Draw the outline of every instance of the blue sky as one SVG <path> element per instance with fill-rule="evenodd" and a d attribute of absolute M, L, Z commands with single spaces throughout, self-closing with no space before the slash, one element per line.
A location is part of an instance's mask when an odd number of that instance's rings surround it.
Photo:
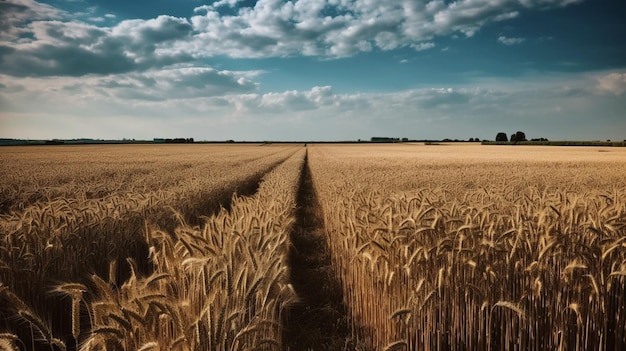
<path fill-rule="evenodd" d="M 116 138 L 192 137 L 199 140 L 353 140 L 381 136 L 404 137 L 417 139 L 467 138 L 493 139 L 500 130 L 509 134 L 522 130 L 531 138 L 545 137 L 554 140 L 626 140 L 626 7 L 624 0 L 259 0 L 176 0 L 131 1 L 61 0 L 1 0 L 0 5 L 0 137 L 41 139 L 58 138 Z"/>

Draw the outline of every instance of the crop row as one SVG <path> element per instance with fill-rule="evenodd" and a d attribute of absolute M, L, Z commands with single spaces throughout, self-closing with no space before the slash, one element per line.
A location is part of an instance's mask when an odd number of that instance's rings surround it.
<path fill-rule="evenodd" d="M 38 201 L 22 210 L 3 215 L 0 224 L 0 299 L 3 303 L 0 314 L 4 322 L 0 327 L 16 333 L 22 340 L 32 334 L 45 345 L 69 343 L 71 349 L 81 340 L 89 340 L 91 346 L 104 336 L 119 336 L 108 323 L 116 320 L 125 327 L 130 326 L 117 314 L 101 319 L 100 308 L 112 302 L 106 298 L 112 298 L 121 304 L 124 299 L 131 300 L 138 297 L 129 293 L 161 294 L 168 299 L 175 297 L 179 303 L 190 303 L 190 296 L 181 295 L 183 281 L 180 275 L 202 265 L 197 262 L 214 263 L 211 257 L 196 257 L 196 249 L 186 253 L 174 248 L 188 241 L 199 247 L 197 241 L 202 235 L 208 240 L 215 240 L 222 234 L 220 242 L 211 242 L 207 250 L 222 255 L 238 255 L 242 252 L 226 252 L 224 246 L 237 235 L 260 230 L 265 231 L 288 229 L 290 213 L 279 206 L 288 206 L 292 192 L 288 187 L 275 199 L 268 199 L 272 190 L 259 191 L 254 197 L 233 196 L 233 192 L 256 186 L 263 176 L 262 189 L 276 185 L 277 174 L 300 171 L 297 163 L 302 161 L 302 148 L 257 148 L 255 156 L 228 162 L 221 166 L 214 163 L 211 173 L 189 173 L 179 179 L 179 185 L 147 193 L 119 192 L 95 199 L 63 197 L 44 202 Z M 157 298 L 150 309 L 153 318 L 164 320 L 165 307 L 170 308 L 174 324 L 181 322 L 172 307 Z M 128 305 L 118 305 L 125 308 L 124 317 L 135 316 Z M 142 301 L 135 299 L 135 303 L 145 309 L 151 300 Z M 254 272 L 247 268 L 253 278 L 269 272 Z M 229 204 L 230 210 L 217 211 L 220 205 Z M 224 271 L 224 276 L 232 283 L 231 271 Z M 264 208 L 258 202 L 270 202 L 272 207 Z M 233 243 L 233 250 L 241 250 L 242 244 Z M 194 294 L 202 294 L 195 286 L 189 287 Z M 244 273 L 237 271 L 237 279 L 243 279 Z M 142 322 L 150 315 L 144 309 Z M 221 284 L 219 277 L 213 277 L 212 282 Z M 299 179 L 297 174 L 284 179 Z M 272 173 L 264 175 L 281 163 Z M 96 326 L 103 328 L 95 334 Z M 128 345 L 125 337 L 120 343 Z M 223 256 L 222 261 L 234 258 Z M 135 329 L 129 329 L 135 337 Z M 61 335 L 57 340 L 52 335 Z"/>
<path fill-rule="evenodd" d="M 253 197 L 234 197 L 230 210 L 223 210 L 206 220 L 202 227 L 180 226 L 172 233 L 149 229 L 147 238 L 150 245 L 150 256 L 155 272 L 144 278 L 132 277 L 117 291 L 113 291 L 110 283 L 100 282 L 96 300 L 92 301 L 93 329 L 80 350 L 99 350 L 103 348 L 142 349 L 205 350 L 279 349 L 281 344 L 281 312 L 296 298 L 287 275 L 288 234 L 294 219 L 295 196 L 304 154 L 303 149 L 266 176 L 258 192 Z"/>
<path fill-rule="evenodd" d="M 31 206 L 61 199 L 82 201 L 95 200 L 121 194 L 147 194 L 157 192 L 179 192 L 183 190 L 200 191 L 213 188 L 232 177 L 232 170 L 240 170 L 241 175 L 246 176 L 250 166 L 284 159 L 293 147 L 281 146 L 233 145 L 135 145 L 73 146 L 4 148 L 0 156 L 0 178 L 4 180 L 0 185 L 0 214 L 23 211 Z"/>
<path fill-rule="evenodd" d="M 342 282 L 345 302 L 349 310 L 353 337 L 364 348 L 382 350 L 552 350 L 561 349 L 616 350 L 626 348 L 626 187 L 614 164 L 530 161 L 511 163 L 469 160 L 438 161 L 419 154 L 419 148 L 408 157 L 406 145 L 397 151 L 315 146 L 308 152 L 311 170 L 324 214 L 327 236 L 337 275 Z M 578 175 L 567 173 L 571 163 L 578 164 Z"/>

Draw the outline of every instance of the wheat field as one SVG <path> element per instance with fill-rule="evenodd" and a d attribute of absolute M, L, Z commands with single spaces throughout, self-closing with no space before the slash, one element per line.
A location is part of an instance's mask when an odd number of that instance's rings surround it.
<path fill-rule="evenodd" d="M 304 151 L 301 146 L 166 146 L 105 146 L 42 148 L 10 148 L 2 154 L 3 210 L 0 221 L 0 330 L 7 329 L 6 338 L 20 340 L 25 349 L 131 350 L 136 349 L 244 349 L 279 344 L 280 326 L 277 319 L 283 305 L 294 297 L 285 279 L 284 246 L 293 215 L 296 188 Z M 277 251 L 270 257 L 265 256 L 271 250 Z"/>
<path fill-rule="evenodd" d="M 326 227 L 337 275 L 341 281 L 355 336 L 367 350 L 620 350 L 626 346 L 626 176 L 626 152 L 622 149 L 519 147 L 487 147 L 476 145 L 392 145 L 388 146 L 329 147 L 317 146 L 310 148 L 309 163 L 322 203 Z"/>
<path fill-rule="evenodd" d="M 0 350 L 291 350 L 284 330 L 299 327 L 287 317 L 292 306 L 307 303 L 291 275 L 294 252 L 292 233 L 308 222 L 295 210 L 305 206 L 323 217 L 322 235 L 331 265 L 345 309 L 340 311 L 350 330 L 340 350 L 626 350 L 626 148 L 399 144 L 383 145 L 288 144 L 284 145 L 131 145 L 7 147 L 0 152 L 0 317 Z M 297 196 L 303 186 L 316 195 L 315 201 Z M 305 169 L 312 179 L 304 185 L 301 178 Z M 313 350 L 329 349 L 321 343 Z"/>

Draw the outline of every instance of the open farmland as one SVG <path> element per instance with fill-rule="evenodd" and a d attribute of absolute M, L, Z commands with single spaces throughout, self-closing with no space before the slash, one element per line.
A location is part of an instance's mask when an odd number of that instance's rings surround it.
<path fill-rule="evenodd" d="M 423 350 L 620 350 L 626 347 L 626 305 L 625 301 L 626 249 L 626 153 L 621 149 L 576 148 L 392 145 L 382 146 L 310 147 L 309 163 L 324 215 L 327 236 L 337 276 L 341 281 L 355 340 L 367 349 Z"/>
<path fill-rule="evenodd" d="M 39 350 L 460 350 L 618 350 L 626 348 L 626 150 L 619 148 L 398 144 L 390 145 L 314 145 L 152 145 L 21 147 L 3 148 L 0 157 L 0 334 L 0 349 Z"/>
<path fill-rule="evenodd" d="M 2 154 L 2 188 L 4 209 L 0 222 L 0 329 L 18 337 L 25 349 L 74 349 L 79 342 L 84 350 L 119 349 L 149 349 L 154 346 L 187 349 L 227 349 L 226 345 L 240 345 L 240 350 L 279 342 L 280 330 L 276 314 L 293 296 L 285 282 L 284 243 L 292 221 L 296 187 L 304 155 L 302 146 L 166 146 L 120 146 L 25 148 L 6 148 Z"/>

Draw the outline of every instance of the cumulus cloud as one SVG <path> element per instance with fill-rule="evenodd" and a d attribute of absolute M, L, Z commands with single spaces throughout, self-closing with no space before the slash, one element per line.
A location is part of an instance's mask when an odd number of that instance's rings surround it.
<path fill-rule="evenodd" d="M 389 92 L 349 93 L 335 91 L 331 86 L 315 86 L 310 89 L 258 92 L 253 81 L 261 72 L 234 72 L 196 67 L 184 67 L 118 75 L 59 78 L 55 79 L 0 77 L 0 118 L 4 118 L 3 131 L 12 137 L 34 137 L 23 132 L 44 128 L 37 136 L 45 138 L 90 137 L 108 138 L 115 137 L 151 138 L 157 136 L 191 136 L 199 139 L 272 140 L 329 140 L 367 138 L 381 133 L 392 136 L 418 138 L 493 138 L 499 130 L 524 130 L 528 136 L 555 138 L 618 138 L 626 102 L 618 93 L 624 94 L 624 73 L 606 73 L 597 79 L 587 74 L 522 79 L 516 77 L 506 81 L 476 80 L 467 85 L 412 89 Z M 596 82 L 606 90 L 611 94 L 597 95 Z M 115 121 L 128 120 L 122 127 Z"/>
<path fill-rule="evenodd" d="M 411 46 L 414 50 L 419 51 L 427 50 L 432 48 L 435 47 L 435 44 L 431 42 L 425 42 L 423 43 L 415 44 L 411 44 Z"/>
<path fill-rule="evenodd" d="M 224 98 L 233 104 L 233 105 L 252 113 L 271 113 L 273 114 L 311 110 L 315 110 L 336 104 L 338 97 L 333 91 L 332 86 L 315 86 L 309 90 L 303 91 L 291 90 L 280 92 L 271 92 L 260 94 L 246 94 L 234 95 Z"/>
<path fill-rule="evenodd" d="M 431 108 L 448 107 L 451 105 L 456 105 L 468 103 L 475 92 L 472 92 L 464 89 L 442 88 L 436 89 L 424 90 L 420 92 L 419 106 L 426 108 Z"/>
<path fill-rule="evenodd" d="M 95 83 L 94 88 L 104 89 L 107 93 L 121 99 L 129 99 L 159 101 L 200 98 L 246 93 L 256 90 L 257 85 L 251 78 L 256 74 L 248 72 L 219 71 L 211 68 L 201 67 L 185 67 L 187 68 L 164 69 L 146 72 L 121 75 L 99 79 Z"/>
<path fill-rule="evenodd" d="M 147 20 L 126 20 L 111 26 L 103 25 L 109 21 L 90 23 L 80 22 L 80 18 L 95 18 L 93 8 L 81 15 L 67 13 L 48 5 L 31 0 L 8 0 L 0 2 L 0 62 L 5 73 L 16 76 L 56 76 L 122 73 L 168 66 L 219 55 L 241 58 L 299 56 L 344 57 L 374 50 L 392 50 L 408 46 L 418 51 L 433 48 L 435 37 L 460 34 L 471 37 L 487 23 L 513 18 L 535 8 L 545 8 L 565 6 L 581 1 L 573 0 L 462 0 L 451 2 L 442 0 L 420 1 L 392 0 L 379 2 L 368 0 L 301 0 L 295 1 L 259 0 L 252 6 L 243 6 L 244 2 L 237 0 L 223 0 L 196 8 L 192 17 L 186 18 L 163 16 Z M 522 38 L 509 38 L 502 36 L 500 42 L 509 45 L 521 42 Z M 114 15 L 106 14 L 101 19 L 115 20 Z"/>
<path fill-rule="evenodd" d="M 32 77 L 16 78 L 0 74 L 0 80 L 4 85 L 0 90 L 0 116 L 10 112 L 30 113 L 39 116 L 48 115 L 52 118 L 59 114 L 73 115 L 84 119 L 101 118 L 105 120 L 114 115 L 127 115 L 139 120 L 143 118 L 181 118 L 187 115 L 196 115 L 208 110 L 219 110 L 229 106 L 224 106 L 231 95 L 238 96 L 253 93 L 257 90 L 257 84 L 254 80 L 261 72 L 245 72 L 220 70 L 204 67 L 182 67 L 102 76 L 66 77 L 53 79 Z"/>
<path fill-rule="evenodd" d="M 513 37 L 499 36 L 497 40 L 501 43 L 508 46 L 513 45 L 520 44 L 524 42 L 526 40 L 523 38 L 517 38 Z"/>
<path fill-rule="evenodd" d="M 174 43 L 191 39 L 192 25 L 187 19 L 168 16 L 160 16 L 150 20 L 125 20 L 112 27 L 101 27 L 76 20 L 66 21 L 59 19 L 47 19 L 33 20 L 26 23 L 20 29 L 20 39 L 0 41 L 0 62 L 3 68 L 3 73 L 15 76 L 81 76 L 89 74 L 98 74 L 102 75 L 145 70 L 193 61 L 192 54 L 187 50 L 180 50 Z M 18 6 L 8 7 L 8 13 L 30 13 Z M 46 14 L 57 14 L 50 9 Z"/>
<path fill-rule="evenodd" d="M 378 116 L 383 120 L 391 117 L 402 119 L 407 118 L 416 111 L 441 111 L 461 108 L 473 107 L 474 103 L 499 105 L 505 97 L 509 97 L 513 95 L 502 91 L 497 94 L 488 89 L 472 88 L 432 88 L 414 89 L 385 93 L 336 93 L 331 86 L 317 86 L 307 90 L 292 90 L 259 94 L 232 95 L 226 98 L 234 105 L 240 106 L 250 113 L 256 114 L 260 113 L 285 114 L 311 111 L 321 115 L 333 115 L 337 116 L 348 114 L 366 116 Z"/>
<path fill-rule="evenodd" d="M 52 19 L 56 19 L 61 17 L 66 13 L 49 5 L 36 2 L 32 0 L 6 0 L 0 2 L 0 40 L 17 40 L 27 32 L 22 28 L 25 24 L 35 20 Z"/>
<path fill-rule="evenodd" d="M 343 1 L 335 0 L 303 0 L 286 2 L 273 0 L 259 0 L 254 7 L 243 7 L 236 10 L 235 14 L 223 15 L 219 8 L 223 6 L 236 8 L 241 2 L 237 0 L 223 0 L 211 5 L 206 5 L 196 8 L 196 15 L 190 19 L 197 33 L 198 45 L 209 51 L 236 57 L 258 57 L 298 55 L 344 57 L 375 49 L 390 50 L 402 47 L 412 47 L 419 50 L 431 48 L 435 37 L 460 33 L 470 38 L 487 23 L 515 18 L 523 12 L 535 8 L 546 8 L 564 6 L 580 1 L 572 0 L 462 0 L 451 2 L 442 0 L 422 1 L 393 0 L 381 2 L 366 0 Z"/>
<path fill-rule="evenodd" d="M 609 74 L 598 78 L 598 82 L 597 89 L 601 92 L 607 92 L 619 96 L 626 92 L 626 73 L 611 73 Z"/>

